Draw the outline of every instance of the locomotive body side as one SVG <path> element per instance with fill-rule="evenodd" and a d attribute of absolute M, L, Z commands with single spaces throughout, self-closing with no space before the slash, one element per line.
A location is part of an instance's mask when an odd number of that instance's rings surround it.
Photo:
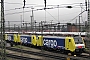
<path fill-rule="evenodd" d="M 20 39 L 21 43 L 28 45 L 26 44 L 31 44 L 31 36 L 29 35 L 20 35 Z"/>
<path fill-rule="evenodd" d="M 50 36 L 43 36 L 43 44 L 44 46 L 49 48 L 56 49 L 57 51 L 57 49 L 61 51 L 68 52 L 69 54 L 69 52 L 77 54 L 79 54 L 83 53 L 85 49 L 85 45 L 83 39 L 80 37 L 64 37 Z"/>
<path fill-rule="evenodd" d="M 43 45 L 46 47 L 56 49 L 60 50 L 64 50 L 65 48 L 65 37 L 61 37 L 53 36 L 44 36 L 43 39 Z"/>
<path fill-rule="evenodd" d="M 7 42 L 11 42 L 9 41 L 13 42 L 14 38 L 13 34 L 5 34 L 5 39 Z"/>

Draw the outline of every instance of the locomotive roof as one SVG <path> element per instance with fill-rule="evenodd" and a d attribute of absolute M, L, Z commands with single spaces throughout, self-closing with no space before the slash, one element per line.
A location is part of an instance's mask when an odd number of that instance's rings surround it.
<path fill-rule="evenodd" d="M 44 36 L 42 37 L 51 38 L 61 38 L 65 39 L 66 37 L 54 36 Z"/>

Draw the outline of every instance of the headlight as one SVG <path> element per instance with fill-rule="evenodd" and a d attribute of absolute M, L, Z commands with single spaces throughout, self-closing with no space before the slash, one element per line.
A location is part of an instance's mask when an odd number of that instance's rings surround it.
<path fill-rule="evenodd" d="M 82 48 L 82 46 L 78 46 L 78 48 Z"/>
<path fill-rule="evenodd" d="M 84 46 L 76 46 L 76 49 L 80 49 L 85 47 Z"/>

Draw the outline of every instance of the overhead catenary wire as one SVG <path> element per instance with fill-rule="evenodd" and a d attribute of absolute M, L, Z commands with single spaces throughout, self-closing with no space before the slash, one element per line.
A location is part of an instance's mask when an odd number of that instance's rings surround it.
<path fill-rule="evenodd" d="M 58 21 L 58 20 L 47 11 L 46 12 L 51 15 L 54 19 Z"/>
<path fill-rule="evenodd" d="M 17 10 L 18 9 L 23 9 L 23 7 L 19 7 L 21 8 L 17 8 L 6 10 L 5 11 Z M 70 4 L 62 4 L 60 5 L 59 6 L 64 5 L 70 5 L 79 4 L 81 3 L 74 3 Z M 23 12 L 17 12 L 13 13 L 9 13 L 5 15 L 13 14 L 16 14 L 21 13 Z M 23 4 L 21 3 L 13 3 L 5 2 L 3 3 L 14 4 Z M 44 5 L 31 4 L 32 5 L 38 5 L 33 7 L 39 7 L 40 5 L 40 7 Z M 47 5 L 48 6 L 57 6 L 59 5 Z M 24 7 L 27 8 L 32 8 L 32 6 L 28 6 L 30 7 Z M 63 7 L 58 7 L 60 8 L 65 8 Z M 75 6 L 72 7 L 77 8 Z M 28 12 L 30 11 L 26 11 L 24 12 Z M 82 4 L 84 4 L 83 2 Z M 57 8 L 57 7 L 56 7 L 56 8 Z"/>
<path fill-rule="evenodd" d="M 3 3 L 10 4 L 17 4 L 24 5 L 21 3 L 17 3 L 9 2 L 5 2 Z M 73 3 L 69 4 L 71 3 L 67 4 L 60 4 L 63 5 L 75 5 L 76 4 L 76 5 L 81 3 Z M 28 5 L 39 5 L 37 4 L 25 4 Z M 86 4 L 84 3 L 82 3 L 82 4 Z M 43 6 L 44 6 L 44 5 L 43 4 Z M 54 4 L 54 6 L 55 6 L 55 5 Z"/>
<path fill-rule="evenodd" d="M 23 10 L 22 12 L 18 12 L 5 14 L 5 15 L 9 15 L 16 14 L 23 13 Z M 81 14 L 84 12 L 85 12 L 85 10 L 82 12 L 77 16 L 69 21 L 70 22 L 76 18 Z M 34 10 L 32 11 L 44 10 L 44 8 L 39 9 Z M 27 10 L 29 11 L 24 11 L 24 13 L 29 12 L 31 12 L 31 10 Z M 51 7 L 52 8 L 46 8 L 49 9 L 53 9 L 58 7 Z M 56 21 L 57 19 L 52 16 L 49 12 L 46 13 L 49 13 Z M 64 7 L 59 7 L 60 8 L 66 8 Z"/>
<path fill-rule="evenodd" d="M 9 15 L 16 14 L 23 13 L 23 10 L 22 12 L 18 12 L 10 13 L 5 14 L 5 15 Z M 44 8 L 39 9 L 34 10 L 32 11 L 44 10 Z M 24 11 L 24 14 L 26 12 L 30 12 L 32 10 L 27 10 L 29 11 Z M 49 9 L 55 9 L 51 7 L 52 8 L 46 8 Z"/>
<path fill-rule="evenodd" d="M 7 15 L 11 15 L 16 14 L 23 13 L 23 11 L 22 12 L 18 12 L 10 13 L 5 14 L 5 17 Z M 27 10 L 29 11 L 25 11 L 24 14 L 26 12 L 30 12 L 32 10 Z"/>
<path fill-rule="evenodd" d="M 23 13 L 23 12 L 16 12 L 12 13 L 8 13 L 4 15 L 9 15 L 16 14 Z M 46 5 L 49 6 L 54 6 L 56 7 L 46 8 L 48 9 L 52 9 L 57 8 L 57 5 Z M 59 6 L 64 5 L 69 5 L 80 4 L 80 3 L 74 3 L 72 4 L 62 4 Z M 10 9 L 13 10 L 22 9 L 23 7 L 19 7 L 21 8 Z M 33 11 L 43 10 L 45 9 L 37 9 Z M 23 11 L 25 12 L 24 13 L 29 12 L 31 12 L 31 10 L 27 10 L 29 11 Z M 41 7 L 44 5 L 37 5 L 35 6 Z M 76 8 L 76 6 L 80 6 L 81 5 L 76 5 L 72 7 Z M 28 6 L 30 7 L 24 7 L 26 8 L 32 8 L 32 6 Z M 66 8 L 66 6 L 62 6 L 64 7 L 58 7 L 61 8 Z M 5 11 L 9 11 L 11 10 L 7 10 Z M 18 4 L 20 3 L 15 3 Z M 82 3 L 82 5 L 83 4 L 85 3 Z M 56 20 L 55 17 L 54 19 Z M 85 5 L 83 5 L 83 6 L 84 6 Z"/>
<path fill-rule="evenodd" d="M 60 7 L 54 6 L 56 7 L 52 7 L 48 8 L 48 7 L 45 9 L 50 9 L 61 8 L 66 8 L 66 6 L 62 6 Z M 23 12 L 16 12 L 12 13 L 8 13 L 4 15 L 9 15 L 16 14 L 23 13 Z M 44 10 L 44 8 L 43 8 L 39 9 L 37 9 L 33 11 Z M 30 12 L 32 10 L 27 10 L 29 11 L 24 11 L 24 13 L 27 12 Z M 32 8 L 32 6 L 28 7 L 24 7 L 27 8 Z M 18 9 L 22 9 L 22 7 L 20 8 L 15 8 Z"/>
<path fill-rule="evenodd" d="M 23 7 L 17 7 L 17 8 L 5 10 L 3 11 L 9 11 L 14 10 L 23 9 Z M 27 6 L 29 7 L 24 7 L 27 8 L 32 8 L 32 6 Z"/>
<path fill-rule="evenodd" d="M 17 4 L 24 5 L 21 3 L 15 3 L 5 2 L 3 3 L 10 4 Z"/>
<path fill-rule="evenodd" d="M 73 7 L 77 8 L 76 7 L 76 6 L 80 6 L 80 5 L 74 5 L 74 4 L 81 4 L 79 3 L 74 3 L 70 4 L 60 4 L 59 6 L 63 6 L 61 5 L 65 6 L 70 5 L 71 7 L 73 4 L 74 6 Z M 25 4 L 28 5 L 32 5 L 34 7 L 43 7 L 44 5 L 32 4 Z M 21 8 L 17 8 L 6 10 L 4 11 L 7 11 L 19 9 L 23 9 L 23 7 L 19 7 Z M 13 4 L 23 4 L 21 3 L 12 3 L 6 2 L 4 3 Z M 48 6 L 57 6 L 59 5 L 45 5 Z M 29 7 L 24 7 L 27 8 L 31 8 L 31 6 L 27 6 Z M 82 5 L 82 6 L 86 6 L 84 5 Z M 84 4 L 86 3 L 81 3 Z"/>
<path fill-rule="evenodd" d="M 9 22 L 22 22 L 20 21 L 19 21 L 8 20 L 6 21 L 5 22 L 11 21 Z M 27 22 L 29 21 L 24 21 Z"/>
<path fill-rule="evenodd" d="M 5 2 L 3 3 L 10 4 L 15 4 L 24 5 L 21 3 L 13 3 L 9 2 Z M 36 4 L 25 4 L 28 5 L 38 5 Z"/>
<path fill-rule="evenodd" d="M 81 8 L 82 9 L 85 11 L 81 11 L 81 13 L 75 17 L 76 18 L 71 19 L 68 23 L 72 21 L 78 17 L 79 17 L 79 15 L 80 15 L 86 11 L 82 6 L 84 5 L 79 5 Z M 83 19 L 82 22 L 84 22 Z M 80 4 L 82 4 L 81 2 Z"/>
<path fill-rule="evenodd" d="M 3 11 L 9 11 L 18 9 L 22 9 L 24 7 L 20 7 L 18 8 L 17 8 L 6 10 Z"/>
<path fill-rule="evenodd" d="M 3 11 L 9 11 L 14 10 L 23 9 L 23 7 L 19 7 L 15 8 L 6 10 Z M 27 6 L 29 7 L 24 7 L 27 8 L 32 8 L 32 6 Z M 72 6 L 75 8 L 80 8 L 78 7 Z M 33 7 L 37 7 L 39 6 L 35 6 Z M 65 8 L 63 7 L 65 6 L 61 7 L 61 8 Z"/>
<path fill-rule="evenodd" d="M 85 10 L 83 11 L 75 17 L 69 21 L 67 22 L 69 23 L 75 19 L 79 16 L 87 10 Z"/>

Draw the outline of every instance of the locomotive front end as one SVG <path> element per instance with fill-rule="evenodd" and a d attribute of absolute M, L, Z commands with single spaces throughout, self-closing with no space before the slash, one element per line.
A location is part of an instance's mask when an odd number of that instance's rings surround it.
<path fill-rule="evenodd" d="M 80 37 L 74 37 L 75 45 L 76 49 L 75 47 L 75 53 L 81 54 L 81 53 L 85 52 L 85 45 L 83 39 Z"/>

